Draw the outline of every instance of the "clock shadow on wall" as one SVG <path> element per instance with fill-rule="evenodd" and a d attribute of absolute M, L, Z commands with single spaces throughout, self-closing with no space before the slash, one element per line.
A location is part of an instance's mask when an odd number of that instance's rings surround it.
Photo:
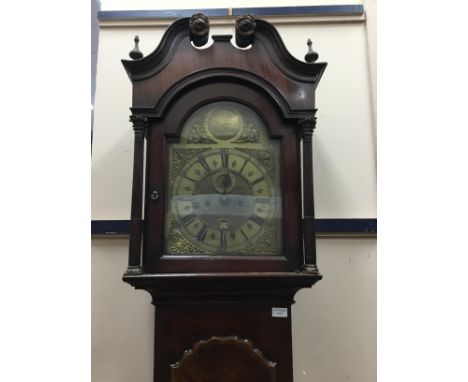
<path fill-rule="evenodd" d="M 275 28 L 267 22 L 248 16 L 237 17 L 235 24 L 235 37 L 228 35 L 213 36 L 214 44 L 200 50 L 209 40 L 209 19 L 201 13 L 179 20 L 169 27 L 156 50 L 144 58 L 139 50 L 137 36 L 130 60 L 122 60 L 133 86 L 133 97 L 130 117 L 135 133 L 132 204 L 128 268 L 123 277 L 124 281 L 151 294 L 156 307 L 154 368 L 154 382 L 217 381 L 240 382 L 291 382 L 293 378 L 292 362 L 291 309 L 295 293 L 302 288 L 310 287 L 322 278 L 316 264 L 312 163 L 312 136 L 315 126 L 315 91 L 327 63 L 316 63 L 318 56 L 310 46 L 303 63 L 290 55 Z M 301 182 L 301 171 L 310 175 Z"/>

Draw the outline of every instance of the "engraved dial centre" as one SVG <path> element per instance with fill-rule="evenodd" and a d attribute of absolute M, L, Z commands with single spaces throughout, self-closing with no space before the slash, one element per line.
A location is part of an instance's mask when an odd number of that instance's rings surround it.
<path fill-rule="evenodd" d="M 216 247 L 218 251 L 229 251 L 242 248 L 249 244 L 251 240 L 262 232 L 266 221 L 272 218 L 275 211 L 275 200 L 271 184 L 265 169 L 257 160 L 248 154 L 238 150 L 225 148 L 209 150 L 195 157 L 185 165 L 181 175 L 177 180 L 173 202 L 176 212 L 179 230 L 187 240 L 202 248 Z"/>

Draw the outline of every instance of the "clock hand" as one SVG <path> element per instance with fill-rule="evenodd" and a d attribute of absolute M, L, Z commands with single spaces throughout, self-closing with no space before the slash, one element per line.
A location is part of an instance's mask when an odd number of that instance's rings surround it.
<path fill-rule="evenodd" d="M 223 188 L 223 193 L 226 194 L 227 192 L 227 191 L 231 185 L 231 179 L 228 174 L 229 173 L 226 173 L 222 175 L 221 174 L 222 180 L 221 182 L 224 189 Z"/>

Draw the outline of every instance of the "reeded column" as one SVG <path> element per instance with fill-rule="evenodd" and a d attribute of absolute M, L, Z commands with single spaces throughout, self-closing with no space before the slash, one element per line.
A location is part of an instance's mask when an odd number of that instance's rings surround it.
<path fill-rule="evenodd" d="M 302 227 L 304 242 L 304 272 L 319 274 L 317 266 L 316 257 L 315 221 L 314 196 L 313 167 L 313 157 L 312 140 L 313 132 L 316 126 L 316 119 L 315 114 L 318 109 L 314 109 L 313 114 L 309 117 L 299 120 L 300 129 L 303 141 L 303 204 L 303 214 Z"/>
<path fill-rule="evenodd" d="M 142 222 L 143 174 L 144 150 L 144 141 L 145 131 L 148 126 L 148 118 L 139 116 L 132 115 L 129 120 L 133 123 L 134 135 L 134 151 L 133 174 L 131 210 L 130 231 L 129 258 L 127 274 L 137 274 L 142 273 L 141 256 Z"/>

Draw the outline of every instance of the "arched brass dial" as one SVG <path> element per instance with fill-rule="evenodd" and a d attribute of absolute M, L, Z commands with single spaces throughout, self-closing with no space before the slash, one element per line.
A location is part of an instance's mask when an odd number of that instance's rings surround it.
<path fill-rule="evenodd" d="M 270 138 L 265 124 L 258 114 L 243 104 L 229 101 L 220 101 L 202 106 L 191 114 L 185 121 L 178 140 L 168 143 L 168 173 L 165 226 L 165 254 L 173 255 L 280 255 L 282 242 L 282 206 L 279 164 L 281 152 L 281 141 Z"/>

